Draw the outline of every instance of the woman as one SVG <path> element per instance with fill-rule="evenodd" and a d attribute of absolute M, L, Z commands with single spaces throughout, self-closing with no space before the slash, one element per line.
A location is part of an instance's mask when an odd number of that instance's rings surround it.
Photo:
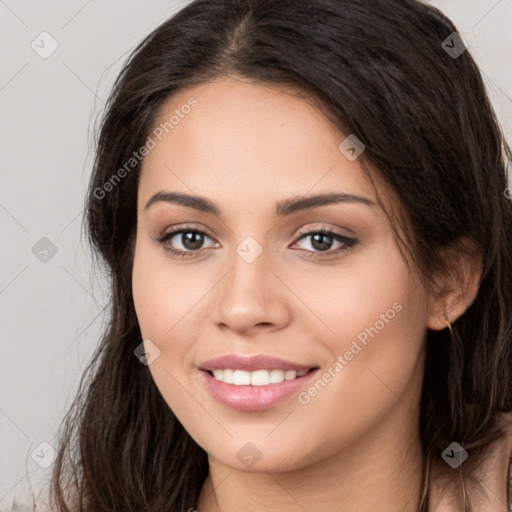
<path fill-rule="evenodd" d="M 110 272 L 112 291 L 111 320 L 64 426 L 52 483 L 53 500 L 57 510 L 190 511 L 389 511 L 506 510 L 510 449 L 512 298 L 512 205 L 507 195 L 506 146 L 477 68 L 453 24 L 436 9 L 412 0 L 195 0 L 155 30 L 135 50 L 117 80 L 102 123 L 87 202 L 87 227 L 91 242 Z"/>

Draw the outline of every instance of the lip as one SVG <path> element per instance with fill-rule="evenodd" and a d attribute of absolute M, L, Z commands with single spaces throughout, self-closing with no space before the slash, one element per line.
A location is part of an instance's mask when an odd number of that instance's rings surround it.
<path fill-rule="evenodd" d="M 312 380 L 319 371 L 319 368 L 312 368 L 309 372 L 302 376 L 292 380 L 260 386 L 240 385 L 228 384 L 216 379 L 205 368 L 200 372 L 205 385 L 214 399 L 226 406 L 235 410 L 251 412 L 265 410 L 277 406 L 296 394 Z"/>
<path fill-rule="evenodd" d="M 312 368 L 318 368 L 319 365 L 312 364 L 308 365 L 300 364 L 272 356 L 268 355 L 263 355 L 245 356 L 234 354 L 228 354 L 207 361 L 199 365 L 200 369 L 211 371 L 218 369 L 236 369 L 248 371 L 253 371 L 261 369 L 271 370 L 272 369 L 293 370 L 298 371 L 309 370 Z"/>

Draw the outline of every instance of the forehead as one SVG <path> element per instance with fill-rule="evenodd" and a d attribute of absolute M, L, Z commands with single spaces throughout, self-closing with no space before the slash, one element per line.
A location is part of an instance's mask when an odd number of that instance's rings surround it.
<path fill-rule="evenodd" d="M 159 189 L 175 189 L 207 195 L 216 195 L 232 201 L 241 198 L 247 204 L 261 204 L 262 197 L 276 196 L 278 192 L 294 195 L 333 191 L 373 195 L 373 191 L 357 160 L 351 162 L 337 147 L 346 137 L 309 101 L 287 89 L 230 78 L 222 78 L 205 84 L 189 88 L 168 99 L 160 111 L 151 133 L 156 144 L 144 158 L 138 196 L 145 198 Z"/>

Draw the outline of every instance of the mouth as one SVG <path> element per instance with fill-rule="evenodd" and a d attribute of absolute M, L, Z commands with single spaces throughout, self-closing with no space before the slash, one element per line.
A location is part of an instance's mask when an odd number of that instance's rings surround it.
<path fill-rule="evenodd" d="M 294 396 L 313 379 L 319 370 L 319 366 L 298 371 L 279 368 L 269 369 L 259 369 L 252 371 L 228 368 L 211 370 L 204 369 L 200 372 L 205 386 L 214 399 L 228 408 L 246 412 L 262 411 L 282 404 Z"/>

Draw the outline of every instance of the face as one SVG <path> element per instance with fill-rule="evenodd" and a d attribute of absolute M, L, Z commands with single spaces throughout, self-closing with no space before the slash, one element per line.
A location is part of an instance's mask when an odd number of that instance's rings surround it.
<path fill-rule="evenodd" d="M 155 143 L 144 159 L 138 194 L 138 215 L 133 276 L 133 294 L 136 312 L 147 352 L 157 354 L 148 368 L 165 401 L 192 437 L 212 458 L 230 467 L 254 471 L 287 471 L 319 463 L 342 452 L 358 453 L 357 448 L 376 446 L 384 438 L 414 431 L 422 377 L 428 298 L 418 279 L 408 272 L 389 223 L 357 158 L 351 160 L 338 147 L 345 138 L 312 104 L 279 88 L 224 78 L 188 90 L 168 100 L 151 136 Z M 376 175 L 377 189 L 384 202 L 395 200 Z M 157 129 L 174 115 L 171 129 Z"/>

